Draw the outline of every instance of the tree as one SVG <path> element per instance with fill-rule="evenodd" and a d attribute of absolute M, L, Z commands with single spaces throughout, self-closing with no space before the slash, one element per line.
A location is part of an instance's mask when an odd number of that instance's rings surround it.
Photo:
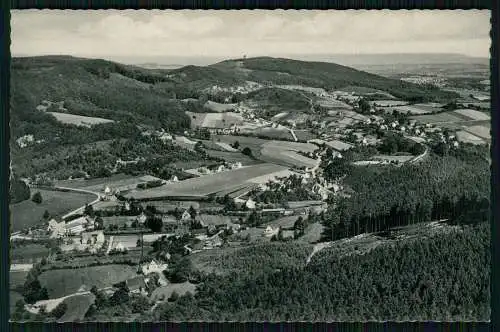
<path fill-rule="evenodd" d="M 94 217 L 95 213 L 94 212 L 93 206 L 88 204 L 87 204 L 84 209 L 84 214 L 90 216 L 90 217 Z"/>
<path fill-rule="evenodd" d="M 239 149 L 240 145 L 239 141 L 235 141 L 231 146 L 235 149 Z"/>
<path fill-rule="evenodd" d="M 35 193 L 32 198 L 32 201 L 36 203 L 37 204 L 41 204 L 43 200 L 42 197 L 41 193 L 39 191 Z"/>
<path fill-rule="evenodd" d="M 162 219 L 158 217 L 154 216 L 153 217 L 149 217 L 146 219 L 145 226 L 151 229 L 153 232 L 158 233 L 156 232 L 161 232 L 163 225 Z"/>
<path fill-rule="evenodd" d="M 24 286 L 22 294 L 26 303 L 32 304 L 40 300 L 44 300 L 48 299 L 48 293 L 46 288 L 42 287 L 38 279 L 34 277 L 28 276 Z"/>
<path fill-rule="evenodd" d="M 150 304 L 147 298 L 143 296 L 135 296 L 131 298 L 131 308 L 133 313 L 142 313 L 150 308 Z"/>
<path fill-rule="evenodd" d="M 245 147 L 242 151 L 242 153 L 250 157 L 254 156 L 253 155 L 251 149 L 249 147 Z"/>
<path fill-rule="evenodd" d="M 193 220 L 196 218 L 197 212 L 195 208 L 191 205 L 189 208 L 188 212 Z"/>
<path fill-rule="evenodd" d="M 360 99 L 358 102 L 358 106 L 360 111 L 362 114 L 366 114 L 370 112 L 370 108 L 371 108 L 369 103 L 364 99 Z"/>
<path fill-rule="evenodd" d="M 174 302 L 178 300 L 179 296 L 179 294 L 174 290 L 171 294 L 169 298 L 168 299 L 169 302 Z"/>
<path fill-rule="evenodd" d="M 104 229 L 104 225 L 103 220 L 99 215 L 95 220 L 94 225 L 96 230 L 100 230 Z"/>
<path fill-rule="evenodd" d="M 130 300 L 129 294 L 129 290 L 125 283 L 126 282 L 122 282 L 117 285 L 117 289 L 110 299 L 110 304 L 114 306 L 126 303 Z"/>
<path fill-rule="evenodd" d="M 50 312 L 50 316 L 54 317 L 57 319 L 61 318 L 65 313 L 67 309 L 67 305 L 64 301 L 59 304 Z"/>
<path fill-rule="evenodd" d="M 46 220 L 50 218 L 50 214 L 47 209 L 46 211 L 45 209 L 44 215 L 43 213 L 43 218 Z"/>

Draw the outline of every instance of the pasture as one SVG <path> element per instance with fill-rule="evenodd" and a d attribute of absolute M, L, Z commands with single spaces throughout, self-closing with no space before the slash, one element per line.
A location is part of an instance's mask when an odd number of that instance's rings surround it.
<path fill-rule="evenodd" d="M 194 128 L 198 127 L 215 128 L 228 128 L 234 125 L 242 125 L 244 122 L 243 118 L 240 114 L 232 112 L 214 113 L 199 113 L 185 112 L 191 120 L 191 127 Z"/>
<path fill-rule="evenodd" d="M 32 263 L 37 262 L 44 258 L 48 257 L 50 252 L 48 248 L 41 244 L 35 243 L 31 243 L 27 242 L 22 244 L 11 245 L 10 252 L 12 263 Z"/>
<path fill-rule="evenodd" d="M 62 302 L 68 306 L 64 314 L 57 322 L 75 322 L 84 319 L 86 313 L 91 305 L 94 303 L 95 297 L 92 293 L 72 296 L 67 298 Z"/>
<path fill-rule="evenodd" d="M 116 189 L 122 191 L 128 190 L 135 189 L 139 183 L 146 183 L 144 182 L 162 180 L 156 177 L 148 175 L 138 176 L 134 176 L 123 174 L 117 174 L 107 178 L 99 178 L 87 180 L 73 180 L 61 181 L 57 182 L 58 186 L 73 188 L 77 188 L 95 192 L 103 192 L 107 186 L 112 190 Z"/>
<path fill-rule="evenodd" d="M 115 121 L 111 120 L 102 118 L 82 116 L 78 115 L 64 113 L 54 112 L 46 112 L 53 116 L 60 122 L 66 124 L 80 126 L 90 127 L 94 125 L 106 123 L 111 123 Z"/>
<path fill-rule="evenodd" d="M 446 123 L 459 122 L 463 121 L 461 117 L 458 115 L 454 115 L 453 112 L 448 112 L 444 113 L 440 113 L 423 115 L 413 116 L 410 118 L 418 122 L 422 123 L 427 124 Z"/>
<path fill-rule="evenodd" d="M 192 284 L 189 282 L 183 282 L 185 283 L 170 284 L 156 288 L 151 295 L 150 299 L 154 301 L 163 300 L 168 300 L 174 291 L 180 296 L 184 295 L 189 292 L 196 295 L 196 285 Z"/>
<path fill-rule="evenodd" d="M 240 162 L 244 165 L 254 165 L 262 163 L 261 161 L 251 158 L 239 152 L 219 151 L 217 150 L 205 150 L 208 155 L 215 158 L 219 158 L 222 159 L 227 162 L 233 163 Z"/>
<path fill-rule="evenodd" d="M 88 267 L 77 269 L 72 269 L 50 270 L 43 272 L 38 278 L 42 286 L 48 289 L 49 298 L 57 298 L 69 295 L 78 292 L 84 286 L 89 289 L 93 286 L 100 288 L 109 287 L 118 282 L 124 281 L 137 275 L 137 268 L 132 266 L 115 264 L 109 265 Z"/>
<path fill-rule="evenodd" d="M 293 140 L 293 137 L 290 131 L 286 128 L 282 126 L 277 127 L 279 128 L 266 127 L 262 127 L 252 131 L 251 134 L 253 135 L 265 137 L 271 139 L 282 139 Z"/>
<path fill-rule="evenodd" d="M 410 102 L 399 100 L 374 100 L 376 101 L 371 101 L 369 102 L 371 106 L 380 107 L 391 107 L 408 105 L 409 103 Z"/>
<path fill-rule="evenodd" d="M 483 112 L 478 111 L 471 109 L 458 109 L 453 112 L 466 117 L 470 120 L 490 120 L 490 116 L 487 114 Z"/>
<path fill-rule="evenodd" d="M 22 289 L 24 286 L 24 284 L 28 275 L 28 271 L 9 271 L 9 289 L 12 290 Z"/>
<path fill-rule="evenodd" d="M 274 227 L 272 228 L 280 227 L 283 229 L 292 229 L 295 223 L 299 217 L 298 215 L 294 215 L 290 216 L 287 216 L 276 219 L 266 224 L 266 226 L 268 225 Z"/>
<path fill-rule="evenodd" d="M 262 157 L 265 161 L 287 166 L 296 167 L 314 167 L 316 164 L 316 160 L 307 157 L 300 154 L 295 151 L 287 150 L 282 150 L 278 148 L 272 147 L 263 147 L 261 151 Z"/>
<path fill-rule="evenodd" d="M 229 111 L 234 110 L 237 105 L 235 104 L 223 104 L 212 101 L 208 101 L 204 104 L 204 108 L 214 112 L 225 112 Z"/>
<path fill-rule="evenodd" d="M 111 225 L 115 225 L 121 228 L 125 225 L 128 227 L 131 227 L 132 223 L 136 220 L 136 216 L 114 216 L 110 217 L 102 217 L 104 229 L 110 226 Z"/>
<path fill-rule="evenodd" d="M 307 141 L 313 139 L 315 139 L 317 136 L 309 131 L 310 130 L 294 130 L 294 132 L 296 136 L 299 141 Z"/>
<path fill-rule="evenodd" d="M 238 152 L 240 151 L 234 148 L 228 144 L 223 142 L 216 142 L 215 144 L 222 148 L 224 150 L 230 152 Z"/>
<path fill-rule="evenodd" d="M 330 140 L 325 142 L 326 145 L 337 151 L 344 151 L 349 149 L 353 147 L 351 144 L 338 140 Z"/>
<path fill-rule="evenodd" d="M 456 136 L 458 141 L 466 143 L 479 144 L 485 144 L 485 141 L 479 137 L 476 136 L 466 131 L 462 130 L 456 132 Z"/>
<path fill-rule="evenodd" d="M 32 195 L 38 191 L 41 193 L 42 199 L 42 203 L 38 204 L 34 203 L 31 199 L 25 201 L 10 205 L 12 228 L 13 231 L 19 231 L 25 228 L 43 224 L 43 215 L 46 210 L 50 213 L 51 217 L 55 217 L 62 216 L 67 213 L 95 200 L 96 196 L 94 195 L 81 193 L 47 190 L 31 189 Z"/>
<path fill-rule="evenodd" d="M 420 115 L 432 113 L 438 110 L 433 108 L 427 107 L 419 107 L 415 105 L 403 105 L 405 106 L 400 106 L 385 108 L 386 113 L 387 112 L 391 112 L 394 110 L 400 113 L 407 114 L 416 115 Z"/>
<path fill-rule="evenodd" d="M 286 170 L 283 166 L 265 163 L 234 170 L 203 176 L 204 177 L 193 178 L 174 183 L 170 183 L 163 186 L 127 194 L 126 196 L 130 198 L 141 199 L 150 199 L 166 197 L 197 197 L 201 198 L 210 194 L 215 194 L 222 191 L 226 191 L 234 188 L 235 189 L 244 184 L 251 183 L 255 183 L 255 179 L 264 176 L 270 177 L 275 173 Z"/>
<path fill-rule="evenodd" d="M 490 140 L 491 139 L 491 135 L 490 128 L 486 126 L 483 126 L 476 125 L 468 127 L 465 130 L 468 132 L 481 138 L 484 139 Z"/>

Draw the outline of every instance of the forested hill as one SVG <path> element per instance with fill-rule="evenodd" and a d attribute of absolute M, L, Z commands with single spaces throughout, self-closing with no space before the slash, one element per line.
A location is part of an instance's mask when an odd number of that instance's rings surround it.
<path fill-rule="evenodd" d="M 332 63 L 312 62 L 263 57 L 238 60 L 228 60 L 207 67 L 187 66 L 174 70 L 146 69 L 98 59 L 88 59 L 65 56 L 42 56 L 38 57 L 13 58 L 11 66 L 11 127 L 14 138 L 33 133 L 35 128 L 38 134 L 37 138 L 46 139 L 58 132 L 66 130 L 68 126 L 63 126 L 51 116 L 35 109 L 42 101 L 63 102 L 63 112 L 79 115 L 110 119 L 128 125 L 144 124 L 158 126 L 175 132 L 189 127 L 189 118 L 185 115 L 186 105 L 180 99 L 203 97 L 204 90 L 215 85 L 228 87 L 243 84 L 247 81 L 253 81 L 264 84 L 296 84 L 324 88 L 329 90 L 349 86 L 359 86 L 384 90 L 400 98 L 417 101 L 443 101 L 454 97 L 453 93 L 430 87 L 422 87 L 409 83 L 385 78 Z M 109 124 L 96 126 L 106 132 L 118 126 Z M 79 129 L 80 133 L 73 133 L 70 135 L 85 135 L 84 130 Z M 130 134 L 130 128 L 124 131 L 125 136 Z"/>
<path fill-rule="evenodd" d="M 151 71 L 102 60 L 84 59 L 65 56 L 46 56 L 42 57 L 13 58 L 11 65 L 11 129 L 14 138 L 37 131 L 37 138 L 46 139 L 66 128 L 49 115 L 36 109 L 44 100 L 55 102 L 63 102 L 63 112 L 80 115 L 110 119 L 125 124 L 144 124 L 159 125 L 173 130 L 187 128 L 189 124 L 189 120 L 179 102 L 171 99 L 172 95 L 166 91 L 154 89 L 156 83 L 168 80 L 162 71 Z M 58 109 L 53 111 L 62 112 Z"/>
<path fill-rule="evenodd" d="M 434 87 L 422 87 L 411 83 L 390 79 L 333 63 L 321 62 L 311 62 L 280 58 L 258 57 L 254 58 L 228 60 L 209 66 L 227 73 L 231 72 L 237 75 L 244 77 L 248 80 L 264 83 L 300 85 L 322 88 L 329 90 L 337 89 L 349 86 L 357 86 L 377 89 L 389 92 L 399 98 L 418 101 L 446 101 L 457 96 L 452 93 L 442 91 Z"/>

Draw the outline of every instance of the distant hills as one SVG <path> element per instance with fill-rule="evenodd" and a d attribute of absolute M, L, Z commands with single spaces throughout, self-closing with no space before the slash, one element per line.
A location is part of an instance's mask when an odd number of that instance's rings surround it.
<path fill-rule="evenodd" d="M 13 58 L 11 66 L 11 126 L 14 137 L 37 131 L 45 136 L 53 135 L 61 125 L 49 115 L 35 109 L 44 100 L 63 102 L 66 112 L 79 115 L 105 118 L 115 120 L 117 126 L 124 123 L 160 126 L 175 132 L 189 127 L 190 122 L 185 113 L 185 106 L 180 99 L 201 97 L 203 90 L 215 85 L 228 87 L 252 81 L 270 85 L 277 84 L 303 85 L 328 89 L 336 89 L 348 86 L 359 86 L 387 91 L 398 98 L 442 101 L 452 98 L 454 94 L 429 87 L 425 88 L 413 84 L 386 78 L 333 63 L 303 61 L 279 58 L 263 57 L 243 59 L 227 60 L 208 66 L 195 66 L 191 65 L 172 70 L 158 69 L 149 69 L 98 59 L 87 59 L 68 56 L 42 56 L 34 57 Z"/>

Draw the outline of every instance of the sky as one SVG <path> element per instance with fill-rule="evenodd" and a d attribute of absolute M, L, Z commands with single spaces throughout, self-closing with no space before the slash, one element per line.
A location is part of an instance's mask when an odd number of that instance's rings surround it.
<path fill-rule="evenodd" d="M 28 56 L 62 54 L 83 57 L 112 59 L 123 58 L 138 59 L 155 58 L 209 57 L 220 58 L 266 56 L 292 57 L 296 55 L 343 54 L 430 53 L 455 53 L 475 57 L 489 57 L 490 39 L 490 10 L 386 10 L 378 11 L 356 10 L 340 11 L 272 10 L 197 11 L 151 10 L 11 10 L 11 52 L 13 56 Z"/>

